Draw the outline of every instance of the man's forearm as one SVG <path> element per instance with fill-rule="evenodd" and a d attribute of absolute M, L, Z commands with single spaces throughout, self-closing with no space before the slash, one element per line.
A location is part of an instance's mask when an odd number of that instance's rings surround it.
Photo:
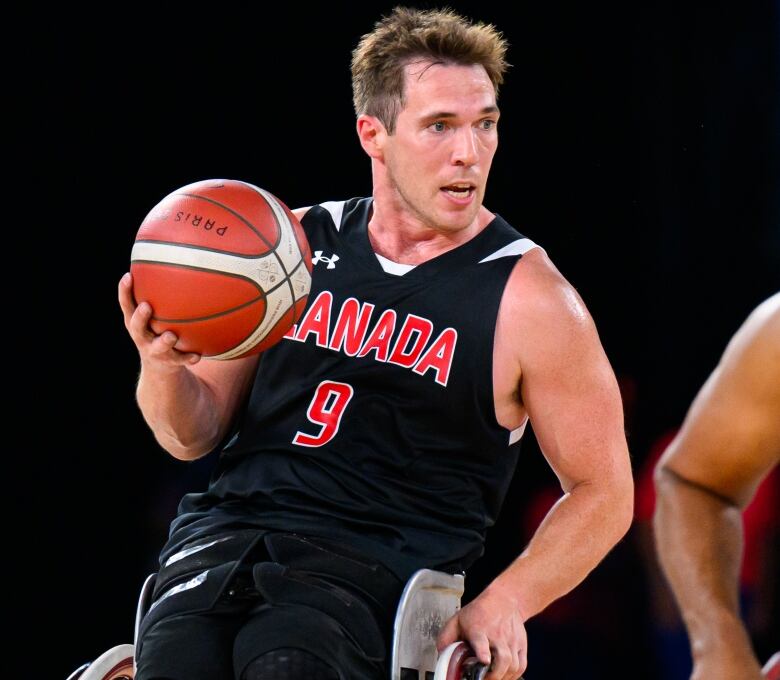
<path fill-rule="evenodd" d="M 705 489 L 689 483 L 669 470 L 661 468 L 656 474 L 657 499 L 654 520 L 655 538 L 660 562 L 673 590 L 689 634 L 694 659 L 723 645 L 749 647 L 750 643 L 739 614 L 739 577 L 743 540 L 742 521 L 740 509 L 728 501 Z"/>
<path fill-rule="evenodd" d="M 145 419 L 161 446 L 173 456 L 182 460 L 194 460 L 211 450 L 219 441 L 219 425 L 212 391 L 184 366 L 159 372 L 142 368 L 136 392 L 137 402 Z"/>
<path fill-rule="evenodd" d="M 575 487 L 556 502 L 538 528 L 529 544 L 520 556 L 490 584 L 489 589 L 501 589 L 505 596 L 515 599 L 525 621 L 545 609 L 548 605 L 576 587 L 626 533 L 631 523 L 633 510 L 633 489 L 629 481 L 597 488 L 590 484 L 582 484 Z"/>

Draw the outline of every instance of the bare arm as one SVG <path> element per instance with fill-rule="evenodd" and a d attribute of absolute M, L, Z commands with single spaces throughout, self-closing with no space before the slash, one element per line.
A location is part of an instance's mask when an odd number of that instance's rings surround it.
<path fill-rule="evenodd" d="M 659 462 L 655 475 L 657 494 L 654 527 L 660 562 L 673 590 L 689 633 L 695 665 L 693 678 L 724 679 L 738 677 L 752 680 L 760 678 L 760 669 L 739 614 L 739 578 L 742 550 L 742 512 L 759 484 L 780 458 L 780 293 L 758 307 L 733 337 L 717 366 L 693 402 L 680 431 Z"/>
<path fill-rule="evenodd" d="M 142 414 L 161 446 L 173 456 L 182 460 L 193 460 L 211 451 L 227 432 L 239 403 L 247 394 L 257 362 L 257 356 L 231 361 L 201 361 L 198 354 L 180 352 L 174 348 L 177 338 L 170 330 L 157 337 L 148 327 L 152 312 L 148 303 L 142 302 L 136 307 L 132 292 L 132 277 L 127 273 L 119 283 L 119 299 L 128 331 L 136 345 L 141 359 L 141 368 L 136 395 Z"/>
<path fill-rule="evenodd" d="M 520 280 L 523 301 L 516 312 L 520 367 L 522 372 L 520 394 L 541 449 L 560 481 L 563 495 L 550 511 L 521 555 L 493 585 L 512 592 L 525 619 L 530 618 L 580 583 L 627 531 L 631 523 L 633 507 L 633 483 L 624 428 L 622 404 L 616 379 L 599 340 L 595 326 L 582 301 L 571 286 L 554 270 Z"/>
<path fill-rule="evenodd" d="M 136 395 L 141 412 L 161 446 L 173 456 L 182 460 L 193 460 L 205 455 L 217 445 L 228 431 L 239 407 L 249 392 L 259 357 L 255 356 L 227 361 L 201 361 L 201 355 L 176 351 L 177 336 L 170 331 L 158 336 L 148 326 L 153 312 L 148 304 L 142 301 L 137 307 L 132 292 L 132 277 L 127 273 L 119 283 L 118 296 L 126 327 L 139 352 L 141 367 Z M 292 211 L 300 221 L 309 208 L 300 208 Z"/>
<path fill-rule="evenodd" d="M 472 635 L 469 639 L 483 660 L 489 658 L 488 647 L 493 649 L 494 665 L 500 669 L 488 678 L 514 677 L 525 668 L 524 622 L 578 585 L 627 531 L 632 519 L 633 483 L 623 424 L 622 406 L 616 379 L 600 343 L 593 321 L 578 295 L 542 253 L 533 253 L 517 267 L 510 281 L 507 315 L 502 314 L 503 331 L 511 334 L 517 348 L 514 365 L 505 368 L 521 376 L 519 395 L 528 414 L 540 447 L 561 482 L 563 494 L 542 522 L 526 549 L 479 597 L 463 609 L 458 629 L 446 633 Z M 522 657 L 518 667 L 513 663 L 519 652 Z"/>

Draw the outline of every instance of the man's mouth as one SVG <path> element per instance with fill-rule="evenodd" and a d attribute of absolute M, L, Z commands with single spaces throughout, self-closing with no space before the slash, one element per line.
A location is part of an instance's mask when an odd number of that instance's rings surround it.
<path fill-rule="evenodd" d="M 455 198 L 466 198 L 475 190 L 475 186 L 469 183 L 455 183 L 443 187 L 440 189 Z"/>

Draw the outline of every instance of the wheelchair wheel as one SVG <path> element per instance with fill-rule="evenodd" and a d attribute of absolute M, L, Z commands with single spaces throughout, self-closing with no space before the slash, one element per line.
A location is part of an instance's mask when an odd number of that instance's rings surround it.
<path fill-rule="evenodd" d="M 453 643 L 443 650 L 437 661 L 433 680 L 483 680 L 488 671 L 487 667 L 479 662 L 470 646 L 463 641 Z"/>
<path fill-rule="evenodd" d="M 134 644 L 123 644 L 110 649 L 90 663 L 80 667 L 69 676 L 67 680 L 132 680 L 134 676 Z"/>

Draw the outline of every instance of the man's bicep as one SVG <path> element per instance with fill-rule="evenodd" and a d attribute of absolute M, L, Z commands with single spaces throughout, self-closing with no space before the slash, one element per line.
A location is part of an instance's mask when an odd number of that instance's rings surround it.
<path fill-rule="evenodd" d="M 731 365 L 722 363 L 710 376 L 692 403 L 680 431 L 663 455 L 659 465 L 688 481 L 708 489 L 742 506 L 749 501 L 758 485 L 780 457 L 780 419 L 778 404 L 764 398 L 763 390 L 757 388 L 755 381 L 761 371 L 752 371 L 743 364 Z"/>
<path fill-rule="evenodd" d="M 593 321 L 576 293 L 566 285 L 561 292 L 562 302 L 560 309 L 550 308 L 525 324 L 521 357 L 522 374 L 521 396 L 541 449 L 567 491 L 579 483 L 591 483 L 630 478 L 630 466 L 625 438 L 622 405 L 616 378 L 601 344 Z"/>

